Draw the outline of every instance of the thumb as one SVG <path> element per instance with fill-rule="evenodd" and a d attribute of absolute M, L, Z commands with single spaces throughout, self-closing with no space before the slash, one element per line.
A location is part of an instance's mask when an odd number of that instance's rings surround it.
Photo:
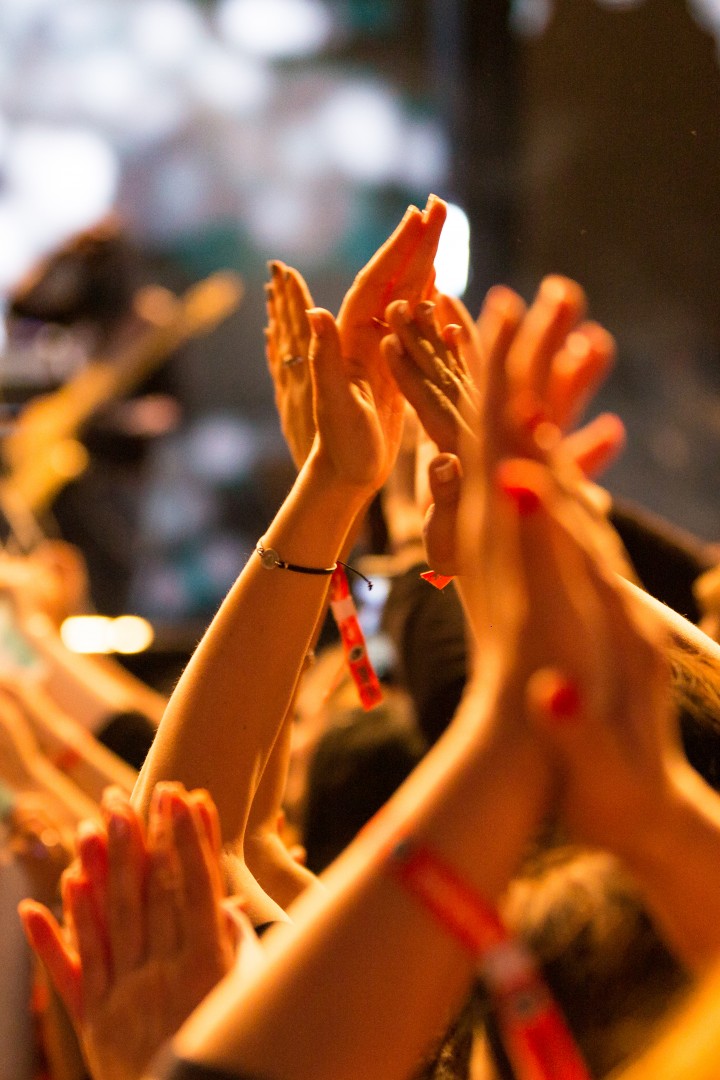
<path fill-rule="evenodd" d="M 424 528 L 424 536 L 427 560 L 430 566 L 439 573 L 453 575 L 457 570 L 456 561 L 457 513 L 461 490 L 461 472 L 459 459 L 454 454 L 444 453 L 435 457 L 428 467 L 428 477 L 433 501 L 426 516 Z"/>
<path fill-rule="evenodd" d="M 74 1022 L 79 1022 L 82 1012 L 81 978 L 78 959 L 65 942 L 60 927 L 51 912 L 43 905 L 33 900 L 25 899 L 18 906 L 18 912 L 28 943 L 45 970 Z"/>
<path fill-rule="evenodd" d="M 347 395 L 347 378 L 342 360 L 341 348 L 339 332 L 335 320 L 329 311 L 319 308 L 311 308 L 307 312 L 312 332 L 309 353 L 309 360 L 313 386 L 313 396 L 316 418 L 326 410 L 332 408 L 338 397 Z"/>

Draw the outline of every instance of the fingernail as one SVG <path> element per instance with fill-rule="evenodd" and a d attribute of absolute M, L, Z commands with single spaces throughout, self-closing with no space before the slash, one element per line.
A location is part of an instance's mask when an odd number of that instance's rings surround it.
<path fill-rule="evenodd" d="M 78 844 L 94 839 L 98 834 L 98 827 L 91 819 L 84 819 L 79 822 L 76 831 L 76 839 Z"/>
<path fill-rule="evenodd" d="M 426 300 L 418 303 L 416 307 L 416 314 L 418 314 L 422 317 L 429 317 L 435 311 L 435 305 L 432 301 Z"/>
<path fill-rule="evenodd" d="M 129 836 L 130 828 L 128 820 L 123 815 L 116 813 L 112 813 L 109 820 L 108 829 L 110 835 L 117 839 L 125 839 Z"/>
<path fill-rule="evenodd" d="M 325 328 L 320 309 L 313 308 L 306 310 L 306 314 L 310 323 L 311 328 L 316 337 L 320 337 L 323 335 Z"/>
<path fill-rule="evenodd" d="M 557 276 L 548 276 L 541 283 L 539 293 L 542 299 L 552 304 L 560 304 L 566 300 L 568 291 L 566 282 L 561 278 Z"/>
<path fill-rule="evenodd" d="M 547 704 L 548 711 L 555 721 L 563 722 L 574 719 L 580 711 L 581 703 L 581 696 L 578 688 L 574 682 L 566 681 L 559 684 L 550 697 Z"/>
<path fill-rule="evenodd" d="M 385 321 L 373 315 L 371 318 L 372 323 L 377 327 L 384 330 L 389 330 L 389 324 Z"/>
<path fill-rule="evenodd" d="M 448 483 L 456 479 L 457 475 L 457 463 L 453 460 L 445 460 L 436 464 L 433 470 L 434 477 L 442 483 Z"/>
<path fill-rule="evenodd" d="M 514 502 L 520 515 L 526 516 L 536 512 L 540 509 L 541 501 L 537 493 L 533 490 L 525 485 L 508 481 L 501 481 L 500 488 L 504 494 Z"/>

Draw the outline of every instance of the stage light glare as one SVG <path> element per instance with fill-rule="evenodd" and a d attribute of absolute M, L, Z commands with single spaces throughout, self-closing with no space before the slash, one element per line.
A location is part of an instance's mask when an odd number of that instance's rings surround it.
<path fill-rule="evenodd" d="M 123 615 L 114 619 L 112 623 L 111 641 L 115 652 L 124 655 L 136 654 L 146 650 L 152 643 L 154 639 L 154 632 L 150 623 L 142 617 L 133 615 Z"/>
<path fill-rule="evenodd" d="M 73 616 L 64 620 L 60 628 L 60 634 L 63 644 L 72 652 L 87 654 L 108 654 L 112 652 L 112 619 L 105 616 L 92 615 L 88 616 Z"/>
<path fill-rule="evenodd" d="M 467 287 L 470 251 L 470 225 L 467 215 L 459 206 L 449 202 L 447 217 L 440 240 L 435 262 L 436 282 L 439 291 L 455 296 L 461 296 Z"/>
<path fill-rule="evenodd" d="M 233 45 L 259 56 L 278 59 L 308 56 L 317 52 L 327 43 L 331 35 L 333 23 L 328 7 L 319 0 L 224 0 L 218 6 L 217 14 L 220 31 Z"/>

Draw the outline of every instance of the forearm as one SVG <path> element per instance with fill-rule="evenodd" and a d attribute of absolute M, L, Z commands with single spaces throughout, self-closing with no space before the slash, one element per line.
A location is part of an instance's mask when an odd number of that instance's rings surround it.
<path fill-rule="evenodd" d="M 642 888 L 648 907 L 671 946 L 692 971 L 702 973 L 720 956 L 720 896 L 717 885 L 720 868 L 720 796 L 706 785 L 694 771 L 683 763 L 678 768 L 668 797 L 645 823 L 635 842 L 625 843 L 623 850 L 617 852 L 633 872 Z"/>
<path fill-rule="evenodd" d="M 366 1080 L 395 1080 L 408 1075 L 431 1040 L 444 1028 L 469 985 L 475 970 L 474 957 L 400 884 L 388 866 L 388 839 L 392 835 L 426 845 L 461 873 L 468 884 L 492 902 L 503 891 L 543 813 L 547 772 L 534 747 L 520 739 L 505 739 L 496 727 L 484 729 L 476 723 L 456 723 L 434 748 L 386 808 L 383 820 L 358 839 L 325 875 L 326 896 L 301 898 L 291 911 L 295 928 L 267 938 L 270 962 L 251 985 L 241 987 L 230 977 L 201 1007 L 177 1039 L 177 1050 L 188 1057 L 281 1080 Z M 497 702 L 479 701 L 476 695 L 465 703 L 465 711 L 493 710 Z M 499 707 L 513 711 L 516 704 L 506 701 Z"/>
<path fill-rule="evenodd" d="M 293 724 L 291 708 L 286 716 L 269 758 L 251 806 L 244 839 L 244 856 L 247 867 L 264 890 L 285 910 L 308 886 L 317 883 L 316 875 L 298 863 L 287 848 L 278 830 L 278 820 L 282 812 L 282 801 L 290 756 Z"/>
<path fill-rule="evenodd" d="M 206 786 L 217 803 L 225 839 L 236 839 L 242 835 L 252 799 L 285 716 L 327 592 L 329 577 L 265 568 L 257 554 L 253 553 L 198 647 L 173 694 L 134 793 L 134 801 L 146 808 L 154 785 L 159 779 L 177 779 L 189 787 Z M 311 455 L 283 506 L 263 537 L 265 547 L 275 549 L 284 561 L 310 567 L 330 567 L 334 562 L 366 494 L 334 482 L 316 455 Z"/>

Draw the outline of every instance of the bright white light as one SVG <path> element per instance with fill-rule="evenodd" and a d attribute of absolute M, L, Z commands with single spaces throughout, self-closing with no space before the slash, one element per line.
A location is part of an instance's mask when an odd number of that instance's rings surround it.
<path fill-rule="evenodd" d="M 63 622 L 60 629 L 60 636 L 66 647 L 72 652 L 88 654 L 108 654 L 112 653 L 131 654 L 140 652 L 148 648 L 154 639 L 154 632 L 151 625 L 144 619 L 138 616 L 128 615 L 113 619 L 108 617 L 94 615 L 92 616 L 73 616 Z"/>
<path fill-rule="evenodd" d="M 74 616 L 65 620 L 60 627 L 60 635 L 63 642 L 70 651 L 78 653 L 87 653 L 106 654 L 112 652 L 112 626 L 113 620 L 104 616 Z"/>
<path fill-rule="evenodd" d="M 39 254 L 39 249 L 30 237 L 26 223 L 23 218 L 23 208 L 15 199 L 7 198 L 0 201 L 0 235 L 2 239 L 0 246 L 0 291 L 10 290 L 31 267 Z"/>
<path fill-rule="evenodd" d="M 124 655 L 135 654 L 143 651 L 151 645 L 154 639 L 154 632 L 150 623 L 143 618 L 133 615 L 124 615 L 113 620 L 112 631 L 112 637 L 113 651 Z"/>
<path fill-rule="evenodd" d="M 162 69 L 176 69 L 183 65 L 202 43 L 205 30 L 204 23 L 197 10 L 185 0 L 140 0 L 133 6 L 130 26 L 131 42 L 138 54 L 152 65 Z"/>
<path fill-rule="evenodd" d="M 4 0 L 0 5 L 0 25 L 4 35 L 20 35 L 33 30 L 57 5 L 57 0 Z"/>
<path fill-rule="evenodd" d="M 435 261 L 436 283 L 439 291 L 455 296 L 462 296 L 467 286 L 470 249 L 470 226 L 466 213 L 458 206 L 449 202 L 447 212 L 447 218 L 441 236 Z"/>
<path fill-rule="evenodd" d="M 88 129 L 27 125 L 18 129 L 10 141 L 7 158 L 6 179 L 8 190 L 30 208 L 38 229 L 44 230 L 48 241 L 53 241 L 93 224 L 112 207 L 118 180 L 118 162 L 110 144 Z"/>
<path fill-rule="evenodd" d="M 720 32 L 720 0 L 689 0 L 689 6 L 691 14 L 694 19 L 699 26 L 713 34 L 717 37 Z"/>
<path fill-rule="evenodd" d="M 284 182 L 258 185 L 247 200 L 245 220 L 254 242 L 259 249 L 271 253 L 282 252 L 283 257 L 290 260 L 302 260 L 305 266 L 328 258 L 337 245 L 337 237 L 347 229 L 352 213 L 352 198 L 348 186 L 327 180 L 324 185 L 304 185 L 291 176 Z"/>
<path fill-rule="evenodd" d="M 137 107 L 137 87 L 142 78 L 142 71 L 135 57 L 128 51 L 114 47 L 87 51 L 73 66 L 73 81 L 76 100 L 86 114 L 103 121 L 115 122 Z"/>
<path fill-rule="evenodd" d="M 218 23 L 222 34 L 234 45 L 254 54 L 270 58 L 298 57 L 311 55 L 323 47 L 330 38 L 332 30 L 332 18 L 325 4 L 317 0 L 220 0 L 217 11 Z"/>
<path fill-rule="evenodd" d="M 396 100 L 385 88 L 370 84 L 356 84 L 339 89 L 320 110 L 318 120 L 329 154 L 339 168 L 360 182 L 381 183 L 393 177 L 401 153 L 403 134 L 403 124 L 401 112 Z"/>
<path fill-rule="evenodd" d="M 123 12 L 114 0 L 67 0 L 59 4 L 51 0 L 51 9 L 48 13 L 47 24 L 45 28 L 48 39 L 62 51 L 68 51 L 77 56 L 80 51 L 85 51 L 109 43 L 117 34 Z"/>
<path fill-rule="evenodd" d="M 257 61 L 231 53 L 226 49 L 215 44 L 207 44 L 194 58 L 189 67 L 188 80 L 190 87 L 207 106 L 237 115 L 261 109 L 270 91 L 271 79 L 269 70 Z"/>

